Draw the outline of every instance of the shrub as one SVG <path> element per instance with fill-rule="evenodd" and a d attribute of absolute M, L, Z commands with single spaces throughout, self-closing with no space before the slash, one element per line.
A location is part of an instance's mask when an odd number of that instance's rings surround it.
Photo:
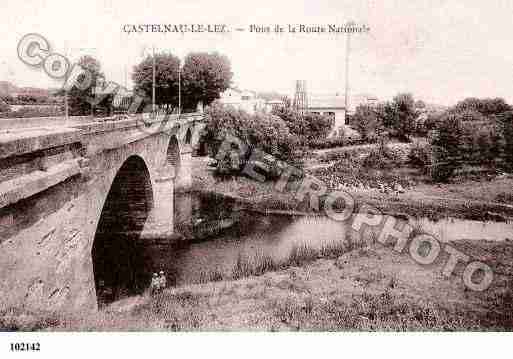
<path fill-rule="evenodd" d="M 223 174 L 235 174 L 240 172 L 250 158 L 254 161 L 262 161 L 269 169 L 264 175 L 269 178 L 279 175 L 281 168 L 281 160 L 299 167 L 302 154 L 298 148 L 299 139 L 291 133 L 283 120 L 276 116 L 270 114 L 258 113 L 251 115 L 241 110 L 236 109 L 230 106 L 225 106 L 219 103 L 214 103 L 207 110 L 205 116 L 207 124 L 201 140 L 206 142 L 214 154 L 218 154 L 221 145 L 229 134 L 240 143 L 231 145 L 230 153 L 220 156 L 218 166 L 219 172 Z"/>
<path fill-rule="evenodd" d="M 462 157 L 465 162 L 489 166 L 495 165 L 496 159 L 499 158 L 499 154 L 502 146 L 501 141 L 500 131 L 495 120 L 490 119 L 483 122 L 479 122 L 473 121 L 463 122 L 463 134 L 461 139 L 462 147 Z"/>
<path fill-rule="evenodd" d="M 392 168 L 397 165 L 401 163 L 401 160 L 397 153 L 390 149 L 387 144 L 387 140 L 385 137 L 381 137 L 378 143 L 374 149 L 363 159 L 362 165 L 368 168 L 385 169 Z"/>
<path fill-rule="evenodd" d="M 395 96 L 391 105 L 393 116 L 389 116 L 392 120 L 389 126 L 391 133 L 393 136 L 402 140 L 409 141 L 409 137 L 414 133 L 416 125 L 415 120 L 417 116 L 417 112 L 415 106 L 415 102 L 412 95 L 408 93 L 403 93 Z"/>
<path fill-rule="evenodd" d="M 448 115 L 437 124 L 431 139 L 432 157 L 431 177 L 435 182 L 446 182 L 462 164 L 462 147 L 463 127 L 462 122 L 460 117 L 456 115 Z"/>
<path fill-rule="evenodd" d="M 285 107 L 273 109 L 272 114 L 282 119 L 288 128 L 291 134 L 295 135 L 303 146 L 311 146 L 317 144 L 321 141 L 325 141 L 327 137 L 330 133 L 334 125 L 334 120 L 329 116 L 310 113 L 301 114 L 291 108 Z"/>
<path fill-rule="evenodd" d="M 6 113 L 10 111 L 10 106 L 5 102 L 1 99 L 0 100 L 0 113 Z"/>
<path fill-rule="evenodd" d="M 360 105 L 355 109 L 355 114 L 350 117 L 350 123 L 353 128 L 361 134 L 362 140 L 373 143 L 377 141 L 378 136 L 383 130 L 382 118 L 380 116 L 378 112 L 374 107 L 367 105 Z"/>
<path fill-rule="evenodd" d="M 505 113 L 499 118 L 500 122 L 500 126 L 503 144 L 502 153 L 502 158 L 505 166 L 507 170 L 513 171 L 513 110 Z"/>
<path fill-rule="evenodd" d="M 432 161 L 431 159 L 432 151 L 431 146 L 427 143 L 424 144 L 419 142 L 414 142 L 410 148 L 410 151 L 408 155 L 408 161 L 411 166 L 425 168 L 431 165 Z"/>
<path fill-rule="evenodd" d="M 61 108 L 57 107 L 51 107 L 45 108 L 47 107 L 26 106 L 15 111 L 5 112 L 6 113 L 1 113 L 0 117 L 5 118 L 22 118 L 39 117 L 43 117 L 62 116 L 63 112 Z"/>

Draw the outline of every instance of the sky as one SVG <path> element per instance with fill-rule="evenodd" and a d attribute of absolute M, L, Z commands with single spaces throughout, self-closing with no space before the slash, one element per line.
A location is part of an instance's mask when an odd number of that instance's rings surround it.
<path fill-rule="evenodd" d="M 131 87 L 130 74 L 134 65 L 141 61 L 152 47 L 184 57 L 190 51 L 217 51 L 229 57 L 234 75 L 234 84 L 241 88 L 259 91 L 276 91 L 287 94 L 293 94 L 296 79 L 306 79 L 310 95 L 320 94 L 343 93 L 345 85 L 346 34 L 268 34 L 233 31 L 238 27 L 249 28 L 250 24 L 271 26 L 275 24 L 342 25 L 350 21 L 369 26 L 369 33 L 352 35 L 349 72 L 350 93 L 370 93 L 385 101 L 400 92 L 411 92 L 415 98 L 431 103 L 450 105 L 466 97 L 502 97 L 513 104 L 513 44 L 511 27 L 512 1 L 403 0 L 376 1 L 316 0 L 305 1 L 271 0 L 250 1 L 195 0 L 135 1 L 111 0 L 65 1 L 35 0 L 1 0 L 0 29 L 3 36 L 0 46 L 0 80 L 10 81 L 19 86 L 56 87 L 62 84 L 51 79 L 40 69 L 30 68 L 17 58 L 17 43 L 26 33 L 39 33 L 49 40 L 53 51 L 66 54 L 72 62 L 88 53 L 99 60 L 108 79 Z M 232 31 L 225 34 L 123 33 L 124 24 L 224 24 Z"/>

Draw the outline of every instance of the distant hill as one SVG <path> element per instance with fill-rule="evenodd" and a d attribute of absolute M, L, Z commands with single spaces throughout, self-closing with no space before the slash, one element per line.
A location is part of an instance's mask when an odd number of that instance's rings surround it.
<path fill-rule="evenodd" d="M 8 81 L 0 81 L 0 96 L 4 96 L 8 95 L 13 96 L 22 94 L 23 95 L 46 96 L 50 96 L 50 90 L 41 88 L 31 87 L 19 87 L 15 85 Z"/>
<path fill-rule="evenodd" d="M 10 95 L 10 94 L 15 92 L 18 91 L 18 87 L 17 87 L 9 82 L 7 81 L 0 81 L 0 95 L 4 96 L 6 95 Z"/>

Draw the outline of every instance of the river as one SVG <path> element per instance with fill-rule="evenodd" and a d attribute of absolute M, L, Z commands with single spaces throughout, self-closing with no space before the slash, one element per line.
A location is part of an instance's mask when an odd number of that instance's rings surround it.
<path fill-rule="evenodd" d="M 318 249 L 324 245 L 347 240 L 361 240 L 361 236 L 351 228 L 351 222 L 338 222 L 323 216 L 264 215 L 243 210 L 234 201 L 218 196 L 194 193 L 183 193 L 175 195 L 175 226 L 177 231 L 183 234 L 188 239 L 172 245 L 162 244 L 153 246 L 149 252 L 152 258 L 146 263 L 151 263 L 150 271 L 164 270 L 168 275 L 171 285 L 181 285 L 199 282 L 206 273 L 217 272 L 229 275 L 240 255 L 250 257 L 266 255 L 278 260 L 288 257 L 293 247 L 302 244 Z M 425 219 L 417 219 L 413 225 L 420 223 L 423 229 L 442 241 L 461 239 L 498 240 L 513 239 L 513 223 L 486 222 L 452 219 L 446 219 L 436 222 Z"/>

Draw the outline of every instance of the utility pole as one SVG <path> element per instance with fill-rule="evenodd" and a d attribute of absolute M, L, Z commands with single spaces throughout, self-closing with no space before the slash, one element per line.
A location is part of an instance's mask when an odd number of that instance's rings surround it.
<path fill-rule="evenodd" d="M 69 116 L 68 97 L 68 84 L 66 83 L 64 83 L 64 96 L 65 114 L 65 119 L 67 123 Z M 64 52 L 67 58 L 69 58 L 69 50 L 67 44 L 67 42 L 65 42 L 65 47 Z"/>
<path fill-rule="evenodd" d="M 178 111 L 178 115 L 181 115 L 181 63 L 179 63 L 178 76 Z"/>
<path fill-rule="evenodd" d="M 152 110 L 154 114 L 156 112 L 155 103 L 155 49 L 153 46 L 152 51 Z"/>
<path fill-rule="evenodd" d="M 127 81 L 128 75 L 127 69 L 127 65 L 125 65 L 124 68 L 124 85 L 125 89 L 128 89 Z"/>
<path fill-rule="evenodd" d="M 64 103 L 65 101 L 65 118 L 67 122 L 69 115 L 68 98 L 68 93 L 67 86 L 65 86 Z"/>
<path fill-rule="evenodd" d="M 344 124 L 347 125 L 348 121 L 348 113 L 349 107 L 348 109 L 349 83 L 349 70 L 350 48 L 350 40 L 351 34 L 348 30 L 347 32 L 346 39 L 346 53 L 345 74 L 345 115 Z M 353 25 L 353 22 L 350 22 L 346 25 L 349 26 L 349 27 Z"/>

